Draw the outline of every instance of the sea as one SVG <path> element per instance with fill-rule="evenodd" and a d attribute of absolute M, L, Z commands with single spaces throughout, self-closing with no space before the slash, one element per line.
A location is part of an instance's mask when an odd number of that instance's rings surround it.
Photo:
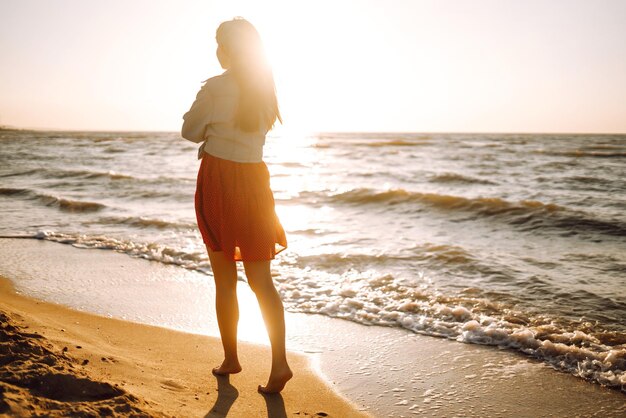
<path fill-rule="evenodd" d="M 272 264 L 275 282 L 288 311 L 325 315 L 374 326 L 403 328 L 415 333 L 515 351 L 544 362 L 558 370 L 626 393 L 626 135 L 401 133 L 280 133 L 268 135 L 264 158 L 269 168 L 278 215 L 287 233 L 289 247 Z M 211 275 L 207 255 L 196 224 L 193 204 L 197 171 L 196 146 L 173 132 L 67 132 L 0 129 L 0 236 L 52 241 L 77 247 L 114 251 Z"/>

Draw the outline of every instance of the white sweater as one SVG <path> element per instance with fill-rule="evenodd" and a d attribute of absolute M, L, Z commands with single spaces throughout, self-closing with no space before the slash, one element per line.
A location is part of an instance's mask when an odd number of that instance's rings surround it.
<path fill-rule="evenodd" d="M 196 143 L 202 142 L 197 157 L 202 159 L 203 151 L 216 157 L 242 163 L 262 162 L 263 148 L 267 131 L 262 128 L 256 132 L 244 132 L 234 126 L 234 119 L 238 101 L 239 89 L 235 79 L 230 72 L 226 70 L 223 74 L 208 79 L 198 93 L 195 100 L 190 109 L 183 117 L 184 122 L 181 131 L 182 137 Z"/>

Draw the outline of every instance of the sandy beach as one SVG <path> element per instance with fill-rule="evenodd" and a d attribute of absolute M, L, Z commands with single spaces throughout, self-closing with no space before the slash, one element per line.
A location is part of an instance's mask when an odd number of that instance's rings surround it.
<path fill-rule="evenodd" d="M 109 415 L 132 416 L 242 417 L 327 416 L 365 416 L 338 395 L 310 368 L 307 357 L 291 353 L 290 359 L 297 374 L 282 395 L 261 396 L 256 390 L 257 382 L 264 382 L 270 356 L 268 348 L 251 344 L 241 344 L 241 355 L 245 370 L 236 376 L 216 378 L 209 370 L 221 360 L 221 344 L 216 338 L 185 333 L 88 314 L 21 296 L 15 293 L 9 281 L 3 277 L 0 282 L 2 334 L 0 380 L 0 413 L 9 416 L 28 416 L 39 414 L 50 416 L 92 416 Z"/>

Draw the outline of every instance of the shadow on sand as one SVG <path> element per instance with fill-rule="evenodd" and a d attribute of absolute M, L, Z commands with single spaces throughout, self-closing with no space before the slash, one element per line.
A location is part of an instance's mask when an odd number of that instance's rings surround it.
<path fill-rule="evenodd" d="M 284 401 L 281 394 L 277 393 L 278 394 L 261 394 L 264 398 L 266 405 L 268 416 L 268 418 L 286 418 L 286 412 L 285 408 Z"/>
<path fill-rule="evenodd" d="M 232 406 L 239 395 L 238 390 L 229 382 L 229 376 L 215 376 L 217 383 L 218 396 L 214 404 L 204 418 L 218 418 L 227 417 Z M 266 404 L 268 418 L 287 418 L 284 401 L 280 394 L 258 394 L 263 397 Z"/>
<path fill-rule="evenodd" d="M 205 418 L 211 418 L 226 417 L 233 404 L 239 395 L 238 390 L 230 384 L 229 377 L 228 375 L 224 376 L 215 376 L 217 383 L 218 396 L 213 406 L 205 416 Z"/>

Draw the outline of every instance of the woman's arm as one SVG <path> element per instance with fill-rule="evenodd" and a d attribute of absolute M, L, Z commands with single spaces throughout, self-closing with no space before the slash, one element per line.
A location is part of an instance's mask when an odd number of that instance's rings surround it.
<path fill-rule="evenodd" d="M 189 111 L 183 115 L 183 120 L 184 120 L 181 131 L 181 136 L 190 141 L 197 143 L 204 141 L 206 128 L 211 121 L 211 116 L 213 108 L 213 101 L 206 83 L 198 93 Z"/>

